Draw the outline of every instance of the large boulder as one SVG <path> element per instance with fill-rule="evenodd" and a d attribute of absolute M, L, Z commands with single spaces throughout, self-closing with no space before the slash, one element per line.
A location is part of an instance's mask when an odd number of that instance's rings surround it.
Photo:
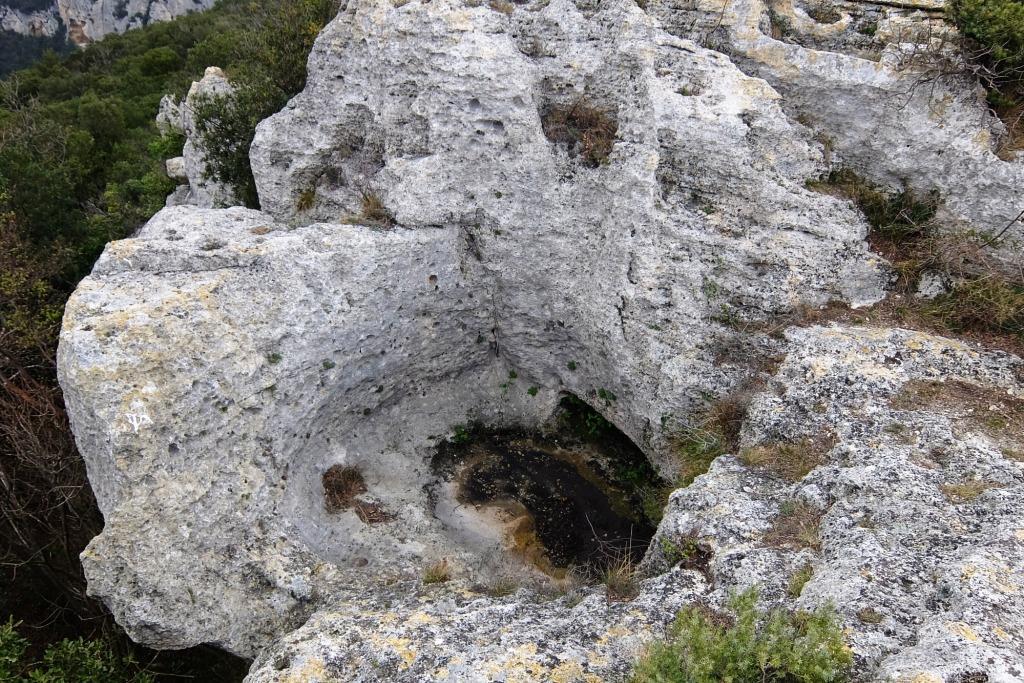
<path fill-rule="evenodd" d="M 982 553 L 983 537 L 1008 554 L 1017 536 L 1005 511 L 1019 502 L 1020 467 L 991 444 L 1013 451 L 1014 434 L 963 434 L 935 404 L 900 419 L 912 430 L 923 420 L 921 448 L 977 449 L 987 487 L 969 506 L 945 497 L 938 485 L 971 485 L 968 462 L 952 459 L 941 476 L 896 466 L 908 453 L 873 450 L 874 416 L 907 383 L 948 377 L 982 391 L 1021 392 L 1018 360 L 912 332 L 821 328 L 774 335 L 805 312 L 837 301 L 856 308 L 881 300 L 890 280 L 888 263 L 868 250 L 865 222 L 849 203 L 806 187 L 831 168 L 828 150 L 788 107 L 784 88 L 745 73 L 724 53 L 698 45 L 656 12 L 625 0 L 472 6 L 453 0 L 353 0 L 321 34 L 310 57 L 308 87 L 280 113 L 261 123 L 250 153 L 262 211 L 172 205 L 130 239 L 112 243 L 66 306 L 58 364 L 72 425 L 107 525 L 82 556 L 91 593 L 104 601 L 135 640 L 164 649 L 208 642 L 258 659 L 252 680 L 481 680 L 481 673 L 521 681 L 620 676 L 642 645 L 691 600 L 722 601 L 729 589 L 762 582 L 766 600 L 781 602 L 790 571 L 811 561 L 817 573 L 797 603 L 808 606 L 836 597 L 862 672 L 925 670 L 924 658 L 948 650 L 934 670 L 951 671 L 958 651 L 970 662 L 991 657 L 994 672 L 1012 671 L 1020 606 L 1009 592 L 985 599 L 1005 617 L 977 617 L 982 598 L 929 604 L 907 568 L 952 539 L 942 528 L 852 600 L 856 562 L 893 556 L 829 522 L 849 506 L 880 514 L 879 528 L 908 544 L 925 530 L 892 513 L 883 496 L 921 493 L 920 514 L 982 529 L 962 546 Z M 666 479 L 679 474 L 675 431 L 710 401 L 743 387 L 758 394 L 742 438 L 750 448 L 826 430 L 835 441 L 803 481 L 781 481 L 728 456 L 674 497 L 644 566 L 653 574 L 634 603 L 610 603 L 598 587 L 552 602 L 531 589 L 498 600 L 467 588 L 509 570 L 531 574 L 491 516 L 464 503 L 432 464 L 438 444 L 468 422 L 532 430 L 548 423 L 565 393 L 583 398 L 633 441 Z M 779 504 L 792 498 L 827 513 L 820 551 L 765 546 Z M 917 616 L 883 632 L 855 620 L 857 609 L 902 589 Z M 662 546 L 695 532 L 715 550 L 706 575 L 669 567 Z M 336 466 L 359 470 L 362 506 L 338 511 L 325 503 L 323 475 Z M 852 461 L 882 494 L 867 501 L 843 482 Z M 450 568 L 454 584 L 424 592 L 419 577 L 436 561 Z M 985 645 L 955 643 L 940 630 L 947 613 Z M 953 557 L 923 563 L 938 573 L 956 571 Z M 901 139 L 911 149 L 937 123 L 916 118 L 927 132 Z M 997 626 L 1009 636 L 1007 647 L 983 639 Z M 166 107 L 165 120 L 185 122 L 188 108 Z M 864 406 L 849 405 L 858 382 L 864 385 Z M 974 172 L 1000 174 L 1012 166 L 980 165 Z M 502 625 L 502 639 L 488 641 L 493 624 Z M 950 146 L 950 155 L 984 156 Z"/>

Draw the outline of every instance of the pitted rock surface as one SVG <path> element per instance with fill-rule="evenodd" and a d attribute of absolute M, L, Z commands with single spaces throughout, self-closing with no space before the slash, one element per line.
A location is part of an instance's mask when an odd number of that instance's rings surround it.
<path fill-rule="evenodd" d="M 760 581 L 765 595 L 803 608 L 832 601 L 847 622 L 850 643 L 865 681 L 954 680 L 971 673 L 986 673 L 989 681 L 1015 681 L 1024 676 L 1024 525 L 1017 511 L 1024 500 L 1024 466 L 1019 449 L 1024 408 L 1024 362 L 999 352 L 986 353 L 952 340 L 904 330 L 840 328 L 791 329 L 787 335 L 791 350 L 765 392 L 756 397 L 743 428 L 741 449 L 831 434 L 835 444 L 819 455 L 823 462 L 799 481 L 791 484 L 765 468 L 743 466 L 742 457 L 722 456 L 691 487 L 675 491 L 658 534 L 670 544 L 692 536 L 713 547 L 714 599 L 723 600 L 729 591 Z M 802 501 L 820 513 L 820 550 L 772 547 L 765 539 L 787 501 Z M 807 563 L 814 574 L 795 601 L 785 595 L 790 575 Z M 656 538 L 646 561 L 661 567 L 663 543 Z"/>
<path fill-rule="evenodd" d="M 58 365 L 71 420 L 107 525 L 82 556 L 89 584 L 135 640 L 166 649 L 208 642 L 257 659 L 250 680 L 612 680 L 625 674 L 643 643 L 661 631 L 679 607 L 699 598 L 719 605 L 729 591 L 760 582 L 765 601 L 810 606 L 835 598 L 863 679 L 958 675 L 983 664 L 993 680 L 1012 680 L 1020 666 L 1019 533 L 1010 511 L 1020 507 L 1019 433 L 975 429 L 930 382 L 948 379 L 974 401 L 1021 394 L 1020 360 L 910 331 L 843 328 L 792 329 L 785 340 L 763 334 L 797 310 L 836 301 L 859 307 L 881 300 L 890 281 L 889 266 L 867 248 L 865 222 L 848 202 L 807 189 L 806 183 L 847 162 L 879 182 L 946 143 L 950 171 L 933 174 L 951 216 L 978 225 L 999 214 L 983 200 L 974 215 L 961 208 L 986 186 L 998 194 L 1015 181 L 1020 166 L 998 160 L 984 144 L 951 144 L 950 127 L 984 137 L 991 120 L 935 122 L 913 107 L 888 140 L 901 151 L 862 169 L 849 143 L 822 144 L 820 128 L 797 122 L 797 108 L 819 105 L 824 120 L 839 127 L 835 90 L 807 90 L 802 69 L 767 71 L 740 40 L 767 41 L 737 28 L 753 9 L 730 2 L 717 30 L 735 43 L 704 48 L 650 2 L 646 12 L 628 0 L 592 4 L 555 0 L 495 9 L 451 1 L 352 0 L 320 35 L 309 61 L 308 86 L 282 112 L 261 123 L 250 154 L 262 210 L 206 208 L 225 201 L 194 201 L 203 173 L 184 159 L 175 164 L 191 184 L 132 239 L 112 243 L 67 305 Z M 675 493 L 644 565 L 652 574 L 633 603 L 608 601 L 599 587 L 550 602 L 533 589 L 537 571 L 509 550 L 502 529 L 484 512 L 465 505 L 430 466 L 437 444 L 462 424 L 532 429 L 548 424 L 565 392 L 582 397 L 633 440 L 666 478 L 678 470 L 673 431 L 711 398 L 767 380 L 743 431 L 743 448 L 828 434 L 821 464 L 795 484 L 724 455 L 696 483 Z M 576 105 L 598 111 L 615 124 L 608 160 L 588 164 L 578 148 L 544 134 L 548 116 Z M 780 506 L 797 500 L 824 512 L 820 550 L 767 546 Z M 387 513 L 374 523 L 325 505 L 321 476 L 334 465 L 356 467 L 366 479 L 361 499 Z M 837 65 L 821 82 L 847 82 L 849 40 L 822 36 L 806 43 L 841 51 L 826 59 L 800 43 L 763 43 L 786 58 Z M 695 533 L 714 550 L 708 575 L 666 565 L 663 548 Z M 467 590 L 511 570 L 528 586 L 502 599 Z M 810 561 L 816 573 L 795 602 L 784 596 L 789 575 Z M 418 578 L 439 560 L 451 567 L 453 583 L 425 591 Z M 875 115 L 870 92 L 843 109 L 848 120 Z M 185 109 L 167 101 L 163 123 L 183 126 Z M 865 624 L 855 615 L 866 606 L 882 613 L 881 624 Z M 383 205 L 390 221 L 363 214 L 368 199 Z M 900 394 L 905 386 L 925 387 L 931 403 Z M 776 374 L 771 358 L 787 355 Z"/>

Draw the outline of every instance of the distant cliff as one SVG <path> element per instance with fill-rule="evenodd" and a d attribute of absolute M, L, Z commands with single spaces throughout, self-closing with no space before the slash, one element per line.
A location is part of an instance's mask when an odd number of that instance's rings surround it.
<path fill-rule="evenodd" d="M 25 66 L 48 49 L 63 50 L 73 45 L 84 46 L 111 33 L 118 33 L 156 21 L 163 21 L 188 12 L 205 10 L 212 6 L 216 0 L 5 0 L 0 7 L 0 74 Z"/>

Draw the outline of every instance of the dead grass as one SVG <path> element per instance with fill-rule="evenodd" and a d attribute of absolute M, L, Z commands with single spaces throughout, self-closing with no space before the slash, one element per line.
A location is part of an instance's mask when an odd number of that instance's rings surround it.
<path fill-rule="evenodd" d="M 908 189 L 894 193 L 885 192 L 846 169 L 841 169 L 820 180 L 807 182 L 809 188 L 851 200 L 862 211 L 870 226 L 869 241 L 873 249 L 892 263 L 899 277 L 895 294 L 868 313 L 877 313 L 886 322 L 975 339 L 1011 351 L 1020 351 L 1024 344 L 1024 262 L 996 252 L 997 237 L 965 232 L 954 234 L 936 229 L 935 217 L 941 199 L 935 194 L 919 195 Z M 934 275 L 949 283 L 948 291 L 931 300 L 911 296 L 925 274 Z"/>
<path fill-rule="evenodd" d="M 506 15 L 511 15 L 515 9 L 515 5 L 507 0 L 491 0 L 489 4 L 490 9 Z"/>
<path fill-rule="evenodd" d="M 301 191 L 296 201 L 296 210 L 300 212 L 305 212 L 313 208 L 317 196 L 315 187 Z"/>
<path fill-rule="evenodd" d="M 387 229 L 395 226 L 393 214 L 388 210 L 379 194 L 371 190 L 362 190 L 360 201 L 360 214 L 343 217 L 342 222 L 353 224 L 371 225 Z"/>
<path fill-rule="evenodd" d="M 812 470 L 826 461 L 827 454 L 836 443 L 833 435 L 824 435 L 814 438 L 806 438 L 793 442 L 775 442 L 744 449 L 739 453 L 739 459 L 749 467 L 763 470 L 792 482 L 800 481 Z"/>
<path fill-rule="evenodd" d="M 787 501 L 780 506 L 779 514 L 776 518 L 772 527 L 765 535 L 764 540 L 767 545 L 779 547 L 820 549 L 819 527 L 822 513 L 812 506 L 802 501 Z"/>
<path fill-rule="evenodd" d="M 858 619 L 863 623 L 868 624 L 880 624 L 883 620 L 883 615 L 872 608 L 866 606 L 857 612 Z"/>
<path fill-rule="evenodd" d="M 986 387 L 958 380 L 936 381 L 914 380 L 905 384 L 889 404 L 894 408 L 908 411 L 932 410 L 951 416 L 960 428 L 972 431 L 979 431 L 996 441 L 1004 448 L 1013 449 L 1024 441 L 1024 400 L 1008 394 L 1003 390 L 995 387 Z"/>
<path fill-rule="evenodd" d="M 423 583 L 427 585 L 447 582 L 451 580 L 451 572 L 446 558 L 427 566 L 424 570 L 422 578 Z"/>
<path fill-rule="evenodd" d="M 354 466 L 334 465 L 324 472 L 322 476 L 326 507 L 331 513 L 350 509 L 357 504 L 356 497 L 368 491 L 362 473 Z"/>
<path fill-rule="evenodd" d="M 982 480 L 972 480 L 967 482 L 956 484 L 944 484 L 939 487 L 948 500 L 955 503 L 963 503 L 970 502 L 977 498 L 983 493 L 989 489 L 1002 487 L 999 483 Z"/>
<path fill-rule="evenodd" d="M 354 506 L 356 515 L 363 523 L 372 525 L 394 521 L 395 516 L 384 508 L 380 503 L 374 502 L 356 501 Z"/>
<path fill-rule="evenodd" d="M 678 487 L 688 486 L 698 476 L 707 472 L 713 460 L 721 455 L 736 451 L 740 430 L 754 392 L 753 387 L 744 387 L 728 394 L 713 402 L 704 414 L 696 419 L 694 424 L 683 429 L 674 437 L 675 449 L 679 464 L 679 477 L 676 483 Z"/>
<path fill-rule="evenodd" d="M 581 159 L 586 166 L 594 168 L 607 164 L 613 147 L 617 130 L 617 122 L 605 111 L 596 107 L 584 98 L 580 98 L 570 105 L 558 105 L 548 108 L 542 117 L 542 125 L 545 136 L 554 143 L 567 145 L 571 154 Z"/>
<path fill-rule="evenodd" d="M 613 602 L 628 602 L 637 596 L 639 592 L 639 575 L 636 567 L 629 557 L 625 555 L 621 558 L 610 562 L 603 572 L 601 579 L 606 588 L 607 600 Z"/>

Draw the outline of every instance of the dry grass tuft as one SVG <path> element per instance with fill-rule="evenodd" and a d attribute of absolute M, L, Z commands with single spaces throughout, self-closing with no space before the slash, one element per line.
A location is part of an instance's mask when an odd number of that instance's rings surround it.
<path fill-rule="evenodd" d="M 594 168 L 608 163 L 617 131 L 617 122 L 606 112 L 595 107 L 582 97 L 569 106 L 552 106 L 542 115 L 542 123 L 544 134 L 550 141 L 568 146 L 571 153 L 581 158 L 586 166 Z"/>
<path fill-rule="evenodd" d="M 679 471 L 678 486 L 688 486 L 698 476 L 707 472 L 713 460 L 721 455 L 735 451 L 738 445 L 739 433 L 753 394 L 750 389 L 741 389 L 719 399 L 712 404 L 703 416 L 696 420 L 695 424 L 680 431 L 675 438 L 675 448 L 679 463 Z"/>
<path fill-rule="evenodd" d="M 451 580 L 451 572 L 446 558 L 432 564 L 425 568 L 422 578 L 423 583 L 428 585 L 431 584 L 443 583 Z"/>
<path fill-rule="evenodd" d="M 506 15 L 511 15 L 515 9 L 515 5 L 507 0 L 491 0 L 489 4 L 490 9 Z"/>
<path fill-rule="evenodd" d="M 324 490 L 326 507 L 331 513 L 349 509 L 356 505 L 356 497 L 368 491 L 365 481 L 360 471 L 353 466 L 334 465 L 322 474 L 322 483 Z"/>
<path fill-rule="evenodd" d="M 606 588 L 607 599 L 611 601 L 628 602 L 637 596 L 639 592 L 639 575 L 636 567 L 628 555 L 624 555 L 622 558 L 611 562 L 604 571 L 601 578 Z"/>
<path fill-rule="evenodd" d="M 356 501 L 355 506 L 355 512 L 357 516 L 363 523 L 372 525 L 394 521 L 395 516 L 384 508 L 380 503 L 374 502 Z"/>
<path fill-rule="evenodd" d="M 826 455 L 835 443 L 833 435 L 807 438 L 794 442 L 775 442 L 744 449 L 739 453 L 739 459 L 749 467 L 765 470 L 792 482 L 800 481 L 812 470 L 826 461 Z"/>
<path fill-rule="evenodd" d="M 765 543 L 771 546 L 780 547 L 820 549 L 819 527 L 822 513 L 812 506 L 802 501 L 786 501 L 780 507 L 780 511 L 772 527 L 766 534 L 764 538 Z"/>
<path fill-rule="evenodd" d="M 866 607 L 858 611 L 857 614 L 858 619 L 863 623 L 868 624 L 880 624 L 883 620 L 883 615 L 872 608 Z"/>
<path fill-rule="evenodd" d="M 977 498 L 986 491 L 993 488 L 999 488 L 1001 485 L 997 483 L 983 480 L 973 480 L 958 484 L 944 484 L 939 487 L 948 500 L 955 503 L 964 503 L 972 501 Z"/>

